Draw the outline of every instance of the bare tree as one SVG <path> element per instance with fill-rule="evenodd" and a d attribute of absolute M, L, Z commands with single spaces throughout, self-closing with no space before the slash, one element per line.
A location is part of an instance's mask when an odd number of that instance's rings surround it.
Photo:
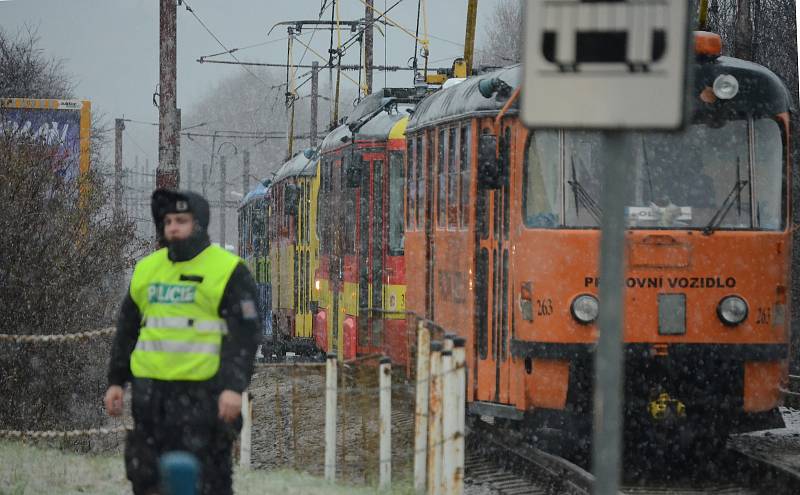
<path fill-rule="evenodd" d="M 37 47 L 39 40 L 36 29 L 26 25 L 14 35 L 8 33 L 0 29 L 0 95 L 7 97 L 48 98 L 71 98 L 73 94 L 74 84 L 64 68 L 63 61 L 55 58 L 47 57 L 43 50 Z"/>
<path fill-rule="evenodd" d="M 501 0 L 495 7 L 488 19 L 484 33 L 486 38 L 484 43 L 477 51 L 478 66 L 505 66 L 520 63 L 522 56 L 522 45 L 523 5 L 521 0 Z"/>
<path fill-rule="evenodd" d="M 37 140 L 5 127 L 0 132 L 0 298 L 0 334 L 62 334 L 88 330 L 111 324 L 124 284 L 124 271 L 131 266 L 130 244 L 132 225 L 124 220 L 114 222 L 108 208 L 108 194 L 100 179 L 98 159 L 93 157 L 91 170 L 76 179 L 63 172 L 72 165 L 68 156 L 56 145 Z M 98 398 L 105 383 L 104 372 L 109 339 L 62 343 L 17 344 L 4 341 L 0 343 L 0 423 L 4 427 L 39 430 L 66 425 L 79 428 L 99 421 Z M 48 58 L 38 47 L 34 30 L 26 30 L 12 38 L 0 30 L 0 95 L 39 98 L 71 98 L 72 83 L 59 60 Z M 93 139 L 91 149 L 96 152 L 101 140 Z"/>

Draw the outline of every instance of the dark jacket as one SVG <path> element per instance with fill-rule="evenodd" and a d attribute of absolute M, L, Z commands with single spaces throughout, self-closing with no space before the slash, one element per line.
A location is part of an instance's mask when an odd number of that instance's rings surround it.
<path fill-rule="evenodd" d="M 254 280 L 246 266 L 241 263 L 234 271 L 224 291 L 218 315 L 226 321 L 228 332 L 222 341 L 220 369 L 217 374 L 206 382 L 201 382 L 202 386 L 213 392 L 228 390 L 243 392 L 249 384 L 253 369 L 254 357 L 261 334 L 261 318 L 253 313 L 258 294 Z M 210 245 L 207 230 L 209 219 L 209 209 L 207 201 L 201 196 L 191 192 L 176 192 L 157 190 L 153 195 L 152 208 L 159 243 L 168 248 L 168 258 L 174 262 L 192 259 Z M 128 292 L 124 299 L 118 316 L 117 329 L 113 342 L 108 374 L 108 385 L 123 385 L 133 378 L 130 368 L 130 357 L 137 343 L 142 319 L 141 312 Z M 195 216 L 195 229 L 189 239 L 168 244 L 163 238 L 163 219 L 165 214 L 188 210 Z"/>

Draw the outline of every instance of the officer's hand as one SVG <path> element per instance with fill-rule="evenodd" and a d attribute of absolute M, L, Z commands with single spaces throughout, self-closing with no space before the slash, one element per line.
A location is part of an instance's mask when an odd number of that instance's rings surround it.
<path fill-rule="evenodd" d="M 225 390 L 220 394 L 218 404 L 219 412 L 218 417 L 224 421 L 229 423 L 234 421 L 240 414 L 241 410 L 242 399 L 241 394 L 230 390 Z"/>
<path fill-rule="evenodd" d="M 123 399 L 124 395 L 123 388 L 117 385 L 112 385 L 107 390 L 104 400 L 105 407 L 108 414 L 115 417 L 121 415 L 123 410 Z"/>

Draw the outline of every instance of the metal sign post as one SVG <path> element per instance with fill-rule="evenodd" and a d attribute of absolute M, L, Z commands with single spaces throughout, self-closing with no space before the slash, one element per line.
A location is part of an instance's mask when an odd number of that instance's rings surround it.
<path fill-rule="evenodd" d="M 524 69 L 525 87 L 532 90 L 522 92 L 522 121 L 530 127 L 569 127 L 617 129 L 677 129 L 683 125 L 688 39 L 688 1 L 682 0 L 530 0 L 526 5 Z"/>
<path fill-rule="evenodd" d="M 595 417 L 592 460 L 596 494 L 618 494 L 622 455 L 623 405 L 624 252 L 625 211 L 630 189 L 629 171 L 632 160 L 626 144 L 626 129 L 679 130 L 684 123 L 688 43 L 688 1 L 680 0 L 532 0 L 526 3 L 524 71 L 521 111 L 522 121 L 531 128 L 563 128 L 606 129 L 601 152 L 597 154 L 603 165 L 602 232 L 600 247 L 599 336 L 595 359 Z"/>

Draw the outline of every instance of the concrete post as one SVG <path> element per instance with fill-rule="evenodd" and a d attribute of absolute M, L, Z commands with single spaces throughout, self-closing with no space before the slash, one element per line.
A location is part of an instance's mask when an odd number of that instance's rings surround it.
<path fill-rule="evenodd" d="M 247 469 L 249 469 L 251 465 L 252 426 L 252 404 L 249 397 L 249 392 L 246 391 L 242 393 L 242 399 L 241 412 L 243 421 L 240 442 L 240 467 Z"/>
<path fill-rule="evenodd" d="M 427 464 L 427 494 L 432 495 L 437 495 L 441 482 L 441 464 L 442 418 L 442 342 L 431 342 L 430 347 L 430 383 L 428 417 Z"/>
<path fill-rule="evenodd" d="M 327 481 L 335 481 L 336 473 L 336 429 L 337 407 L 337 357 L 335 353 L 328 353 L 326 363 L 326 383 L 325 438 L 325 461 L 324 476 Z"/>
<path fill-rule="evenodd" d="M 391 361 L 389 357 L 382 357 L 380 361 L 379 372 L 379 456 L 379 488 L 382 490 L 388 490 L 391 484 L 391 385 L 392 381 L 391 368 Z"/>
<path fill-rule="evenodd" d="M 417 347 L 416 388 L 415 421 L 414 462 L 414 491 L 419 495 L 426 493 L 427 479 L 426 471 L 427 465 L 427 444 L 430 364 L 430 332 L 423 322 L 418 322 Z"/>

